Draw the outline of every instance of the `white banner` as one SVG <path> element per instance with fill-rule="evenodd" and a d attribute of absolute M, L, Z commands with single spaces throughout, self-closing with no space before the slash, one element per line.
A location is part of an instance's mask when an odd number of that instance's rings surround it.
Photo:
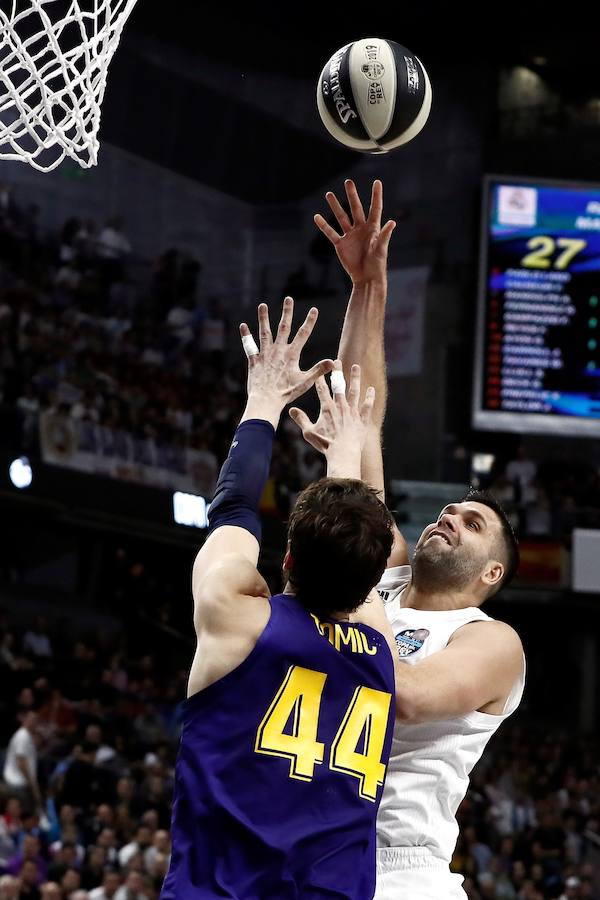
<path fill-rule="evenodd" d="M 187 447 L 158 443 L 152 438 L 140 439 L 121 429 L 117 430 L 88 421 L 75 420 L 63 414 L 48 410 L 40 416 L 40 442 L 42 459 L 45 463 L 59 465 L 79 471 L 155 487 L 212 497 L 217 477 L 217 461 L 212 453 Z"/>
<path fill-rule="evenodd" d="M 423 330 L 426 289 L 430 271 L 428 267 L 412 267 L 390 271 L 388 275 L 388 296 L 385 327 L 385 343 L 388 377 L 394 377 L 420 374 L 422 370 L 423 352 Z"/>

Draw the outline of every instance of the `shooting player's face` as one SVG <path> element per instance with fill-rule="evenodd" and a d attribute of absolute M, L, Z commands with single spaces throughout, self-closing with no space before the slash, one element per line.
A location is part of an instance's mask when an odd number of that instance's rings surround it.
<path fill-rule="evenodd" d="M 415 548 L 413 565 L 417 578 L 426 586 L 430 583 L 436 586 L 458 589 L 465 589 L 484 572 L 490 561 L 497 558 L 496 549 L 501 530 L 500 522 L 492 509 L 478 502 L 465 502 L 447 505 L 440 513 L 438 520 L 425 528 Z"/>

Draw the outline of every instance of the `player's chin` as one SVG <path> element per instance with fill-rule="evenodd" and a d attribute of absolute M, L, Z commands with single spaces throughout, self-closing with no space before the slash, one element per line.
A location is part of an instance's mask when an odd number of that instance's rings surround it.
<path fill-rule="evenodd" d="M 442 539 L 432 540 L 428 538 L 421 544 L 416 546 L 415 551 L 415 555 L 425 556 L 433 558 L 437 557 L 444 553 L 452 550 L 452 547 Z"/>

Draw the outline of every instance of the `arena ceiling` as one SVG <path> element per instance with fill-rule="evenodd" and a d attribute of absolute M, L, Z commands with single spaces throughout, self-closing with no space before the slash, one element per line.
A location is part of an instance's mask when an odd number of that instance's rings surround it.
<path fill-rule="evenodd" d="M 566 97 L 600 95 L 600 72 L 595 45 L 595 31 L 582 22 L 565 24 L 540 4 L 507 3 L 462 5 L 420 4 L 417 10 L 404 3 L 398 12 L 390 12 L 388 3 L 361 18 L 340 5 L 319 7 L 254 4 L 243 9 L 227 4 L 203 4 L 194 0 L 180 0 L 168 5 L 162 0 L 139 0 L 125 29 L 121 48 L 112 63 L 100 137 L 139 155 L 254 204 L 292 203 L 357 165 L 359 155 L 336 144 L 315 119 L 312 129 L 252 106 L 235 92 L 223 93 L 182 73 L 165 75 L 157 61 L 136 55 L 136 42 L 148 38 L 185 51 L 188 61 L 195 51 L 213 63 L 218 74 L 219 65 L 249 70 L 269 76 L 290 76 L 314 80 L 329 56 L 346 42 L 375 33 L 404 43 L 425 62 L 435 86 L 459 69 L 458 88 L 452 88 L 459 102 L 476 104 L 493 114 L 495 108 L 494 71 L 501 65 L 520 64 L 539 69 L 548 83 Z M 490 76 L 484 88 L 482 72 Z M 467 79 L 472 64 L 473 80 Z"/>

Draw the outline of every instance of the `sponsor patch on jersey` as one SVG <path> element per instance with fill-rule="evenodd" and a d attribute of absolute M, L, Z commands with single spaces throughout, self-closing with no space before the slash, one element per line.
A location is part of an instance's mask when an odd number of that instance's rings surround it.
<path fill-rule="evenodd" d="M 408 629 L 394 636 L 397 644 L 399 655 L 402 658 L 412 654 L 420 650 L 429 634 L 428 629 Z"/>

